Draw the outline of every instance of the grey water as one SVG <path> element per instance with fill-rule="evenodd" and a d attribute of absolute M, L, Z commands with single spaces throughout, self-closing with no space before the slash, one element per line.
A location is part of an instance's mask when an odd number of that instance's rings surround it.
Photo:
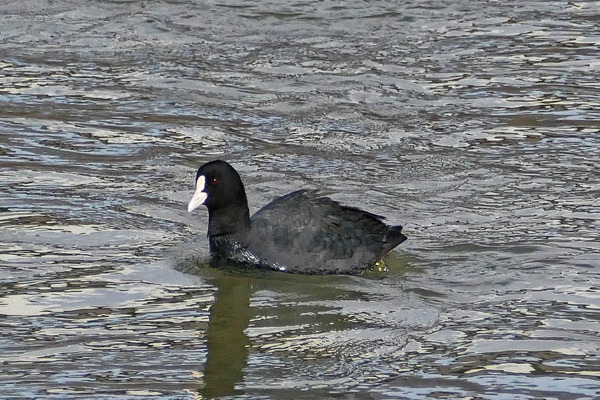
<path fill-rule="evenodd" d="M 0 3 L 0 399 L 188 399 L 221 397 L 263 399 L 591 399 L 600 397 L 600 2 L 342 1 L 30 1 Z M 252 213 L 275 197 L 300 188 L 319 188 L 340 202 L 386 216 L 390 223 L 402 224 L 409 239 L 385 258 L 387 269 L 358 276 L 298 276 L 276 273 L 219 271 L 208 267 L 207 212 L 186 213 L 197 166 L 214 158 L 226 159 L 240 171 L 246 186 Z"/>

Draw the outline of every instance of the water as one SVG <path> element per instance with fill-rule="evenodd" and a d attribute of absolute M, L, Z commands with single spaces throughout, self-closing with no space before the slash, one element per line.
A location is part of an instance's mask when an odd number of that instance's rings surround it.
<path fill-rule="evenodd" d="M 245 397 L 249 398 L 412 399 L 432 398 L 591 399 L 600 396 L 599 168 L 600 92 L 598 2 L 358 2 L 116 2 L 27 1 L 1 5 L 0 60 L 0 388 L 1 398 L 94 399 Z M 233 163 L 245 180 L 252 212 L 278 195 L 303 187 L 326 189 L 336 200 L 370 210 L 404 226 L 409 239 L 386 259 L 390 271 L 357 277 L 308 277 L 269 273 L 226 273 L 207 268 L 206 212 L 186 213 L 196 167 L 217 156 Z"/>

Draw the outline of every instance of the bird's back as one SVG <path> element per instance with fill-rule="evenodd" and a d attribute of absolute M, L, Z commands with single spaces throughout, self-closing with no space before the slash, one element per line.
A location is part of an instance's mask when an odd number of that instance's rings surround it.
<path fill-rule="evenodd" d="M 402 226 L 388 226 L 382 221 L 383 217 L 351 207 L 346 207 L 326 197 L 320 196 L 316 191 L 300 190 L 281 197 L 268 204 L 251 217 L 251 229 L 239 238 L 244 248 L 261 260 L 261 264 L 270 268 L 300 273 L 357 273 L 375 264 L 381 257 L 407 238 L 401 233 Z"/>

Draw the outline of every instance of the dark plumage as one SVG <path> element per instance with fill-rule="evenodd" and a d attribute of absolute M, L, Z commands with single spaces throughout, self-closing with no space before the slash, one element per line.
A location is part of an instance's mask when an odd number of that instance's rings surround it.
<path fill-rule="evenodd" d="M 346 207 L 326 197 L 320 196 L 315 190 L 299 190 L 278 198 L 262 208 L 250 218 L 245 189 L 239 175 L 231 165 L 223 161 L 217 160 L 204 164 L 198 171 L 196 177 L 196 191 L 188 206 L 189 213 L 203 203 L 208 209 L 209 217 L 208 233 L 213 266 L 234 265 L 265 268 L 288 272 L 311 274 L 356 274 L 374 265 L 381 257 L 406 239 L 400 226 L 389 226 L 382 222 L 383 217 L 351 207 Z"/>

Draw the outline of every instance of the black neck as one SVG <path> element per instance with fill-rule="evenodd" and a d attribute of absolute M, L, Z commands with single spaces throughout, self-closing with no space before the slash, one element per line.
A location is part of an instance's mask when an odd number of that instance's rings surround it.
<path fill-rule="evenodd" d="M 209 215 L 208 236 L 215 236 L 238 233 L 250 229 L 250 223 L 249 210 L 247 204 L 242 207 L 239 205 L 234 205 L 227 207 L 222 207 L 217 209 L 209 210 Z"/>

